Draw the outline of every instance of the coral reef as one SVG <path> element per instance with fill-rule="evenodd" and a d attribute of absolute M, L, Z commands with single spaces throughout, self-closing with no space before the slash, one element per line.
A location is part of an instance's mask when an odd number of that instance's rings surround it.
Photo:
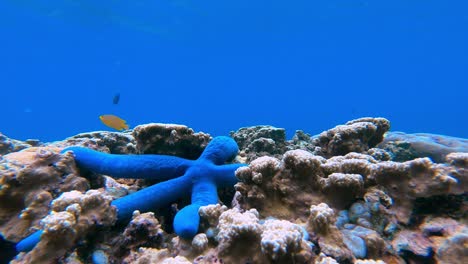
<path fill-rule="evenodd" d="M 249 161 L 264 155 L 274 155 L 283 153 L 286 147 L 286 133 L 285 129 L 271 126 L 254 126 L 252 127 L 244 127 L 236 131 L 232 131 L 230 135 L 238 144 L 240 151 L 239 155 L 246 160 Z"/>
<path fill-rule="evenodd" d="M 130 132 L 118 132 L 100 131 L 91 132 L 81 133 L 75 136 L 69 137 L 62 141 L 57 141 L 47 144 L 47 145 L 60 148 L 64 148 L 70 146 L 80 146 L 89 148 L 109 153 L 118 154 L 132 154 L 136 153 L 136 145 L 135 140 Z"/>
<path fill-rule="evenodd" d="M 407 134 L 388 132 L 391 123 L 383 118 L 359 118 L 313 136 L 298 130 L 291 140 L 286 140 L 284 129 L 267 126 L 246 127 L 230 134 L 241 150 L 235 160 L 248 164 L 224 164 L 238 152 L 233 140 L 224 137 L 220 140 L 182 125 L 166 124 L 146 124 L 124 133 L 98 132 L 85 133 L 57 142 L 47 143 L 15 141 L 3 138 L 6 153 L 0 161 L 0 233 L 9 241 L 19 242 L 15 247 L 21 251 L 11 263 L 48 263 L 52 262 L 81 263 L 367 263 L 468 263 L 468 225 L 468 155 L 465 148 L 466 140 L 431 134 Z M 72 144 L 89 148 L 66 148 Z M 217 192 L 218 185 L 230 187 Z M 192 194 L 191 204 L 185 199 Z M 117 155 L 113 154 L 145 154 L 141 155 Z"/>
<path fill-rule="evenodd" d="M 202 132 L 195 133 L 192 129 L 187 127 L 187 126 L 175 124 L 152 123 L 136 126 L 133 130 L 133 135 L 136 141 L 136 145 L 138 153 L 145 154 L 160 154 L 177 156 L 188 159 L 197 159 L 211 140 L 211 136 Z"/>
<path fill-rule="evenodd" d="M 50 147 L 32 147 L 5 155 L 0 162 L 0 207 L 0 232 L 7 239 L 16 242 L 30 233 L 39 226 L 39 221 L 47 215 L 50 209 L 50 202 L 65 192 L 74 190 L 83 192 L 88 190 L 90 186 L 88 180 L 80 176 L 77 169 L 74 164 L 72 154 L 60 155 L 58 149 Z"/>
<path fill-rule="evenodd" d="M 309 217 L 307 223 L 307 228 L 309 232 L 313 233 L 317 236 L 316 240 L 321 252 L 328 256 L 332 257 L 339 262 L 351 263 L 354 259 L 352 251 L 362 251 L 363 248 L 349 249 L 342 234 L 334 224 L 336 220 L 334 212 L 326 203 L 320 203 L 319 205 L 311 205 Z"/>
<path fill-rule="evenodd" d="M 0 134 L 0 155 L 4 155 L 12 152 L 16 152 L 29 147 L 38 146 L 41 144 L 38 140 L 33 140 L 33 139 L 25 141 L 25 142 L 8 138 L 8 137 L 1 133 Z"/>
<path fill-rule="evenodd" d="M 342 155 L 352 152 L 364 152 L 375 146 L 382 141 L 385 133 L 390 129 L 390 125 L 389 121 L 383 118 L 362 118 L 350 121 L 343 125 L 336 126 L 336 127 L 320 134 L 314 140 L 314 145 L 318 146 L 320 149 L 316 150 L 317 154 L 328 158 L 333 156 Z"/>
<path fill-rule="evenodd" d="M 153 263 L 170 264 L 191 264 L 192 262 L 183 257 L 178 256 L 174 257 L 170 255 L 172 254 L 166 249 L 158 250 L 159 249 L 141 247 L 136 251 L 132 251 L 129 256 L 126 257 L 123 261 L 124 264 L 149 264 Z"/>
<path fill-rule="evenodd" d="M 385 136 L 383 141 L 377 146 L 388 151 L 392 154 L 394 161 L 405 161 L 420 157 L 429 157 L 435 162 L 445 162 L 448 154 L 455 152 L 468 152 L 468 140 L 466 139 L 427 133 L 419 133 L 409 134 L 402 132 L 388 132 Z"/>
<path fill-rule="evenodd" d="M 52 260 L 61 258 L 76 242 L 84 238 L 88 234 L 94 232 L 98 226 L 112 226 L 116 219 L 116 208 L 110 205 L 111 199 L 101 194 L 101 191 L 95 190 L 90 190 L 83 194 L 77 191 L 64 192 L 56 199 L 51 203 L 51 212 L 41 221 L 42 231 L 40 231 L 40 242 L 27 254 L 23 253 L 11 263 L 50 263 Z M 24 240 L 17 245 L 18 251 L 24 251 L 31 245 L 29 241 Z"/>
<path fill-rule="evenodd" d="M 235 170 L 245 164 L 229 164 L 223 165 L 223 163 L 233 158 L 237 154 L 238 150 L 236 143 L 230 138 L 221 136 L 213 139 L 205 149 L 200 158 L 194 161 L 166 155 L 119 155 L 103 153 L 80 147 L 72 147 L 64 149 L 62 153 L 72 152 L 79 166 L 98 173 L 111 175 L 123 178 L 151 178 L 164 181 L 126 196 L 112 201 L 112 206 L 117 208 L 117 220 L 122 221 L 127 220 L 135 210 L 148 211 L 155 208 L 159 208 L 191 193 L 191 204 L 181 209 L 174 218 L 174 231 L 183 238 L 192 238 L 198 232 L 199 220 L 198 210 L 202 205 L 216 204 L 218 200 L 217 187 L 232 186 L 236 181 L 234 174 Z M 27 246 L 18 247 L 19 251 L 28 250 L 35 239 L 39 237 L 37 233 L 23 240 L 20 245 L 26 244 Z"/>
<path fill-rule="evenodd" d="M 375 118 L 367 117 L 350 121 L 345 124 L 323 132 L 315 136 L 311 136 L 300 130 L 297 131 L 291 140 L 286 140 L 286 134 L 284 129 L 270 126 L 261 126 L 245 127 L 231 133 L 231 137 L 238 143 L 240 151 L 239 155 L 245 160 L 249 162 L 257 158 L 264 156 L 268 156 L 280 158 L 282 154 L 289 150 L 300 149 L 305 150 L 317 155 L 327 158 L 338 155 L 343 155 L 352 152 L 360 152 L 371 151 L 384 138 L 384 134 L 389 130 L 390 126 L 389 121 L 383 118 Z"/>
<path fill-rule="evenodd" d="M 125 256 L 131 251 L 137 251 L 139 247 L 159 247 L 163 242 L 165 237 L 165 233 L 162 229 L 160 224 L 153 212 L 141 213 L 139 211 L 135 211 L 131 220 L 121 235 L 114 238 L 111 244 L 112 246 L 109 255 L 116 257 Z"/>

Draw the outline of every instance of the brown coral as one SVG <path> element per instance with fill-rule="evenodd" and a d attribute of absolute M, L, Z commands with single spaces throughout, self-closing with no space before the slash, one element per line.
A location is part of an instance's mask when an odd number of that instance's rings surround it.
<path fill-rule="evenodd" d="M 178 256 L 174 257 L 171 254 L 167 249 L 161 249 L 161 250 L 153 248 L 148 248 L 142 247 L 137 250 L 131 252 L 130 255 L 125 258 L 122 263 L 127 264 L 150 264 L 154 263 L 169 264 L 190 264 L 193 262 L 188 261 L 186 258 Z"/>
<path fill-rule="evenodd" d="M 83 194 L 77 191 L 66 192 L 52 202 L 52 212 L 45 218 L 41 222 L 43 233 L 40 241 L 30 252 L 23 254 L 12 263 L 50 263 L 51 260 L 61 258 L 77 241 L 96 229 L 97 226 L 112 226 L 116 219 L 116 209 L 110 205 L 111 200 L 100 191 L 96 190 L 91 190 Z"/>
<path fill-rule="evenodd" d="M 32 147 L 19 152 L 15 152 L 4 156 L 0 166 L 0 183 L 2 187 L 0 190 L 0 201 L 8 201 L 8 203 L 0 203 L 0 231 L 6 238 L 13 241 L 17 241 L 34 231 L 31 227 L 37 228 L 39 222 L 49 211 L 49 205 L 52 200 L 64 192 L 71 190 L 85 191 L 89 188 L 89 184 L 87 180 L 79 176 L 71 154 L 69 153 L 63 155 L 58 154 L 59 149 L 48 147 Z"/>
<path fill-rule="evenodd" d="M 322 203 L 317 205 L 312 205 L 310 208 L 310 214 L 308 220 L 307 229 L 308 231 L 317 235 L 317 242 L 320 247 L 322 253 L 328 256 L 331 256 L 340 262 L 348 262 L 354 259 L 352 252 L 348 249 L 344 243 L 344 239 L 342 234 L 335 225 L 336 220 L 334 211 L 326 203 Z"/>
<path fill-rule="evenodd" d="M 200 155 L 211 139 L 211 135 L 201 132 L 194 132 L 194 130 L 184 125 L 155 123 L 149 123 L 151 124 L 140 125 L 134 128 L 133 135 L 136 141 L 138 152 L 144 154 L 159 154 L 172 155 L 190 159 L 197 159 Z"/>
<path fill-rule="evenodd" d="M 392 162 L 381 162 L 372 166 L 372 171 L 370 177 L 375 180 L 377 184 L 385 188 L 386 192 L 391 196 L 394 201 L 392 209 L 396 214 L 398 220 L 404 223 L 408 222 L 412 212 L 414 201 L 417 198 L 425 198 L 438 195 L 450 194 L 456 190 L 458 182 L 450 173 L 450 168 L 444 165 L 432 163 L 429 158 L 419 158 L 414 160 L 402 163 Z"/>
<path fill-rule="evenodd" d="M 1 132 L 0 135 L 0 155 L 4 155 L 12 152 L 16 152 L 26 148 L 39 145 L 40 143 L 33 140 L 29 140 L 25 141 L 25 142 L 9 138 L 3 134 Z"/>
<path fill-rule="evenodd" d="M 136 144 L 135 140 L 130 132 L 121 132 L 99 131 L 90 132 L 82 133 L 69 137 L 62 141 L 58 141 L 47 144 L 50 146 L 62 148 L 70 146 L 80 146 L 114 154 L 132 154 L 136 153 Z"/>
<path fill-rule="evenodd" d="M 356 198 L 362 197 L 364 186 L 364 177 L 351 172 L 368 172 L 367 166 L 370 163 L 366 160 L 354 159 L 362 162 L 357 165 L 350 163 L 342 165 L 335 163 L 333 167 L 322 157 L 314 155 L 304 150 L 292 150 L 285 153 L 282 160 L 270 157 L 262 157 L 252 161 L 249 167 L 240 168 L 236 174 L 240 181 L 235 187 L 240 194 L 237 198 L 241 207 L 245 209 L 256 208 L 262 215 L 267 216 L 271 215 L 279 218 L 293 221 L 298 218 L 305 220 L 308 213 L 309 204 L 317 204 L 323 201 L 330 203 L 335 207 L 342 209 Z M 351 174 L 345 174 L 350 170 Z M 333 173 L 339 171 L 344 173 Z"/>
<path fill-rule="evenodd" d="M 364 152 L 380 143 L 383 139 L 384 133 L 388 131 L 390 127 L 390 124 L 388 120 L 383 118 L 369 118 L 362 118 L 350 121 L 343 125 L 336 126 L 335 128 L 322 132 L 314 141 L 314 145 L 319 146 L 321 151 L 317 152 L 326 157 L 330 157 L 340 155 L 344 155 L 350 152 Z"/>
<path fill-rule="evenodd" d="M 240 156 L 244 157 L 247 161 L 251 161 L 257 158 L 265 155 L 269 155 L 271 156 L 285 152 L 287 143 L 286 140 L 286 130 L 283 128 L 278 128 L 271 126 L 253 126 L 251 127 L 244 127 L 239 129 L 235 132 L 230 133 L 231 137 L 237 142 L 240 150 Z"/>
<path fill-rule="evenodd" d="M 113 239 L 112 244 L 113 251 L 111 255 L 118 257 L 125 256 L 130 250 L 136 250 L 140 247 L 153 247 L 160 246 L 164 239 L 165 233 L 161 228 L 159 221 L 155 217 L 154 212 L 141 213 L 138 211 L 133 212 L 132 220 L 128 224 L 122 234 Z"/>

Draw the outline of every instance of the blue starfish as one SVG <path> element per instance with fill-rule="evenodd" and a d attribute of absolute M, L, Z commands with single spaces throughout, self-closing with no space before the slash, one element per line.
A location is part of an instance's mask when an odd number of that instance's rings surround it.
<path fill-rule="evenodd" d="M 191 238 L 197 233 L 200 219 L 198 213 L 199 207 L 218 203 L 217 187 L 233 186 L 237 181 L 234 170 L 246 164 L 223 164 L 234 157 L 238 151 L 238 147 L 235 141 L 228 137 L 221 136 L 215 138 L 211 141 L 197 160 L 189 160 L 173 156 L 161 155 L 121 155 L 104 153 L 81 147 L 68 147 L 61 152 L 72 151 L 78 166 L 100 174 L 110 175 L 119 178 L 136 178 L 157 180 L 161 182 L 121 198 L 115 200 L 110 204 L 117 208 L 117 221 L 126 221 L 131 218 L 133 211 L 138 210 L 143 212 L 166 206 L 172 202 L 191 193 L 191 204 L 180 210 L 174 218 L 173 226 L 176 234 L 184 238 Z M 39 241 L 43 231 L 40 230 L 25 238 L 16 245 L 17 252 L 30 251 Z"/>

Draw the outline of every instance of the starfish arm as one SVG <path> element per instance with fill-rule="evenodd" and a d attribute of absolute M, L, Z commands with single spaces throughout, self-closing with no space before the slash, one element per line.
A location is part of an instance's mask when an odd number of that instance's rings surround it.
<path fill-rule="evenodd" d="M 39 230 L 25 238 L 16 244 L 16 251 L 19 252 L 26 252 L 32 250 L 35 246 L 40 240 L 40 238 L 43 232 L 43 230 Z"/>
<path fill-rule="evenodd" d="M 195 236 L 198 231 L 199 224 L 200 218 L 198 211 L 200 207 L 211 204 L 215 204 L 218 202 L 217 189 L 216 185 L 214 182 L 207 180 L 203 180 L 194 183 L 192 190 L 192 204 L 185 207 L 178 212 L 175 216 L 173 226 L 175 231 L 180 237 L 189 239 Z"/>
<path fill-rule="evenodd" d="M 117 208 L 117 221 L 125 221 L 130 218 L 135 210 L 139 210 L 143 212 L 149 211 L 153 209 L 165 206 L 189 193 L 192 185 L 192 180 L 188 177 L 185 176 L 159 183 L 143 189 L 134 193 L 115 200 L 110 203 Z"/>
<path fill-rule="evenodd" d="M 117 208 L 117 221 L 124 221 L 129 219 L 135 210 L 139 210 L 143 212 L 164 206 L 184 195 L 190 192 L 190 188 L 192 184 L 191 179 L 187 177 L 181 177 L 159 183 L 141 190 L 137 192 L 115 200 L 110 203 Z M 19 242 L 16 246 L 16 250 L 19 252 L 24 252 L 32 250 L 34 247 L 40 240 L 43 230 L 39 230 Z"/>
<path fill-rule="evenodd" d="M 232 186 L 238 182 L 238 180 L 236 176 L 235 175 L 235 171 L 239 168 L 245 166 L 247 166 L 247 164 L 243 164 L 239 163 L 237 164 L 229 164 L 218 166 L 217 166 L 216 170 L 216 174 L 214 178 L 217 186 L 220 187 L 227 187 Z"/>
<path fill-rule="evenodd" d="M 69 147 L 62 150 L 62 153 L 69 151 L 73 152 L 77 165 L 82 168 L 101 174 L 108 175 L 119 178 L 149 178 L 157 180 L 164 180 L 178 177 L 184 174 L 188 167 L 192 165 L 193 161 L 173 156 L 163 155 L 132 155 L 110 154 L 97 151 L 81 147 Z"/>
<path fill-rule="evenodd" d="M 234 158 L 238 152 L 238 147 L 236 142 L 232 138 L 224 136 L 218 136 L 213 139 L 207 146 L 198 160 L 208 160 L 217 165 L 223 164 L 227 161 Z"/>

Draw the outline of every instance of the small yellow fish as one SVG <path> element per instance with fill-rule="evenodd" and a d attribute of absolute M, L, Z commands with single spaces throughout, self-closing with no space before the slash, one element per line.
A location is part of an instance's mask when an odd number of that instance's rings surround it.
<path fill-rule="evenodd" d="M 103 124 L 104 123 L 107 126 L 115 129 L 119 131 L 128 129 L 129 127 L 126 123 L 126 121 L 117 116 L 113 115 L 103 115 L 99 116 L 99 118 Z"/>

